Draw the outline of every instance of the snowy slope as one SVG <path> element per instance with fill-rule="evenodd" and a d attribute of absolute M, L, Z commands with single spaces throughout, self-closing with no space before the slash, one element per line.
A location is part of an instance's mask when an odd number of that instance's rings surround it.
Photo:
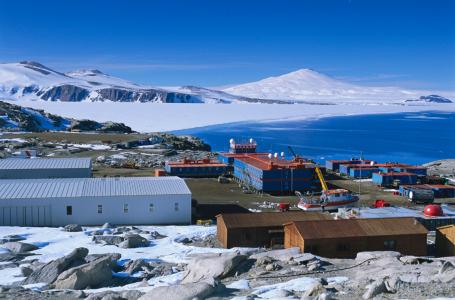
<path fill-rule="evenodd" d="M 38 100 L 73 102 L 90 101 L 141 102 L 174 103 L 220 103 L 243 102 L 261 102 L 261 99 L 251 99 L 240 96 L 234 96 L 224 92 L 191 86 L 171 88 L 162 88 L 137 84 L 126 80 L 108 75 L 98 70 L 79 70 L 63 73 L 51 69 L 37 62 L 24 61 L 17 63 L 0 64 L 0 99 L 19 100 Z M 277 103 L 277 101 L 269 100 L 264 100 L 263 103 Z"/>
<path fill-rule="evenodd" d="M 296 100 L 302 100 L 311 101 L 318 100 L 329 101 L 338 103 L 343 102 L 375 102 L 379 103 L 394 102 L 401 102 L 408 99 L 418 98 L 420 96 L 433 93 L 429 91 L 420 91 L 403 89 L 395 87 L 374 87 L 360 86 L 338 80 L 309 69 L 301 69 L 294 72 L 275 77 L 271 77 L 255 82 L 248 83 L 230 87 L 222 90 L 228 93 L 247 97 L 271 99 Z"/>
<path fill-rule="evenodd" d="M 97 70 L 81 70 L 70 72 L 65 74 L 54 70 L 35 62 L 24 61 L 18 63 L 0 64 L 0 98 L 14 100 L 39 100 L 74 102 L 87 101 L 104 101 L 108 100 L 122 102 L 144 102 L 179 103 L 201 103 L 205 100 L 194 94 L 188 94 L 175 92 L 153 87 L 140 85 L 118 78 L 103 73 Z"/>

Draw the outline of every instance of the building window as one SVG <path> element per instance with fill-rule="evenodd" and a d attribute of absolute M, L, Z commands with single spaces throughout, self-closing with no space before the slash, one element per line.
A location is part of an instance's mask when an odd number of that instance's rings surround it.
<path fill-rule="evenodd" d="M 175 211 L 179 211 L 179 203 L 176 202 L 174 208 Z"/>
<path fill-rule="evenodd" d="M 68 215 L 72 215 L 72 206 L 66 206 L 66 214 Z"/>
<path fill-rule="evenodd" d="M 337 247 L 337 251 L 342 252 L 348 251 L 348 245 L 344 244 L 338 244 Z"/>
<path fill-rule="evenodd" d="M 124 213 L 128 213 L 128 204 L 124 204 L 123 207 L 123 211 Z"/>
<path fill-rule="evenodd" d="M 396 241 L 394 240 L 385 240 L 384 243 L 384 249 L 387 250 L 392 251 L 396 250 Z"/>
<path fill-rule="evenodd" d="M 149 205 L 149 212 L 153 212 L 154 210 L 154 205 L 155 204 L 151 203 Z"/>
<path fill-rule="evenodd" d="M 318 246 L 316 245 L 310 245 L 309 244 L 308 249 L 309 250 L 305 249 L 304 252 L 307 252 L 313 254 L 317 254 L 318 252 Z"/>
<path fill-rule="evenodd" d="M 97 205 L 97 212 L 98 214 L 102 214 L 103 210 L 103 209 L 102 205 Z"/>

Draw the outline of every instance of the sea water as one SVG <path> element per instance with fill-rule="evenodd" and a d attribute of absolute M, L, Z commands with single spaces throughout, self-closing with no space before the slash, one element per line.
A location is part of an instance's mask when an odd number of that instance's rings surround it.
<path fill-rule="evenodd" d="M 362 156 L 366 159 L 372 159 L 379 162 L 395 161 L 411 164 L 421 164 L 440 159 L 455 158 L 455 113 L 443 112 L 421 112 L 417 113 L 405 113 L 333 117 L 312 120 L 266 122 L 249 122 L 225 124 L 177 131 L 173 133 L 195 135 L 211 145 L 214 151 L 227 151 L 229 147 L 229 139 L 233 138 L 239 142 L 245 142 L 252 138 L 258 142 L 258 151 L 274 153 L 284 152 L 287 157 L 291 156 L 287 146 L 291 146 L 298 155 L 322 162 L 329 159 L 345 159 Z"/>

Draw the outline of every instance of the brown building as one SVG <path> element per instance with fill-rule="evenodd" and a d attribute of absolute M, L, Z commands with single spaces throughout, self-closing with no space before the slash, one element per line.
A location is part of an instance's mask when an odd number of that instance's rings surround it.
<path fill-rule="evenodd" d="M 272 212 L 250 213 L 222 214 L 216 216 L 217 220 L 217 235 L 218 239 L 225 248 L 240 247 L 271 247 L 275 245 L 283 245 L 284 241 L 284 224 L 294 221 L 319 220 L 323 220 L 332 219 L 329 214 L 314 212 L 290 211 L 288 212 Z"/>
<path fill-rule="evenodd" d="M 413 218 L 373 218 L 369 219 L 347 219 L 292 222 L 285 225 L 285 248 L 294 247 L 299 247 L 302 252 L 307 252 L 325 257 L 334 258 L 354 258 L 358 252 L 365 251 L 397 251 L 405 255 L 409 255 L 422 256 L 426 255 L 427 243 L 427 231 L 423 225 Z"/>
<path fill-rule="evenodd" d="M 455 225 L 448 225 L 446 226 L 438 227 L 436 231 L 436 255 L 440 257 L 455 256 Z"/>

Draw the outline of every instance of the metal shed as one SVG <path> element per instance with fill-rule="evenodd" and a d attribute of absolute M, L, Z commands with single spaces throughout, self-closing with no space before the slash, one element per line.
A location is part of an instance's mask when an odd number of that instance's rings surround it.
<path fill-rule="evenodd" d="M 91 177 L 92 171 L 92 164 L 90 158 L 35 158 L 27 159 L 13 158 L 11 159 L 6 159 L 0 160 L 0 179 L 27 179 L 50 178 L 86 178 Z"/>
<path fill-rule="evenodd" d="M 422 256 L 426 255 L 427 245 L 427 230 L 415 218 L 377 218 L 375 219 L 351 219 L 310 221 L 292 222 L 285 225 L 285 247 L 299 247 L 302 252 L 308 252 L 325 257 L 334 258 L 354 258 L 358 252 L 367 251 L 397 251 L 405 255 L 409 255 Z"/>
<path fill-rule="evenodd" d="M 0 225 L 9 226 L 61 226 L 72 223 L 84 225 L 98 225 L 107 222 L 115 224 L 191 224 L 191 193 L 183 179 L 176 177 L 121 177 L 119 178 L 82 178 L 60 179 L 32 179 L 0 180 Z"/>
<path fill-rule="evenodd" d="M 284 233 L 283 228 L 284 224 L 292 221 L 315 220 L 324 220 L 333 218 L 329 214 L 317 212 L 289 211 L 291 212 L 270 212 L 248 213 L 222 214 L 216 216 L 217 220 L 217 235 L 218 239 L 225 248 L 240 247 L 270 247 L 274 245 L 283 245 L 284 239 Z"/>

